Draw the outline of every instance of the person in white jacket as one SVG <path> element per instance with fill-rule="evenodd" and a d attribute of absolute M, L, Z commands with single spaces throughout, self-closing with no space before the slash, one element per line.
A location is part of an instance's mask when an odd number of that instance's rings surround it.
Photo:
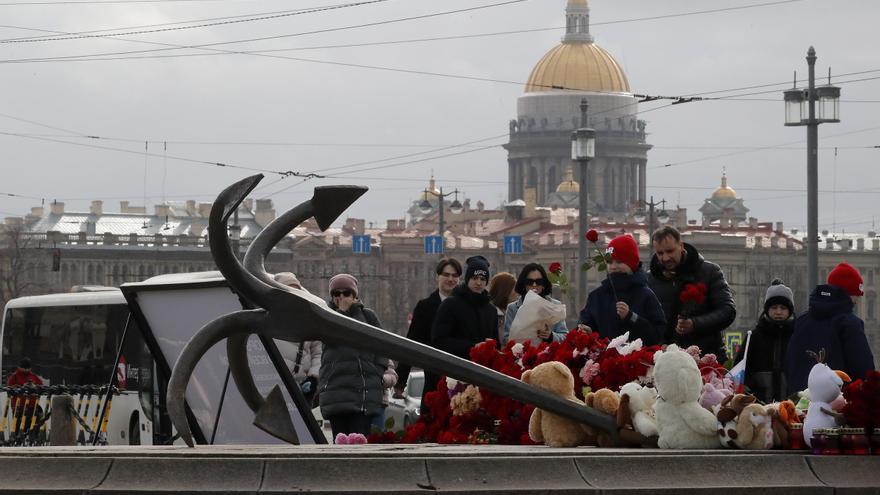
<path fill-rule="evenodd" d="M 322 354 L 322 341 L 307 341 L 300 343 L 281 340 L 274 340 L 294 378 L 301 388 L 307 400 L 311 403 L 316 393 Z M 304 290 L 300 283 L 294 274 L 290 272 L 280 272 L 274 275 L 274 279 L 278 282 L 288 286 Z"/>

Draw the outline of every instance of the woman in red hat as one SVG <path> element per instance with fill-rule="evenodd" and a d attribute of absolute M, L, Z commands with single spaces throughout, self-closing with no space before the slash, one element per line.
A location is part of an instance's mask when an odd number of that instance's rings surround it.
<path fill-rule="evenodd" d="M 579 327 L 597 332 L 603 337 L 613 338 L 628 332 L 630 341 L 640 338 L 644 345 L 653 345 L 661 343 L 666 321 L 662 308 L 655 294 L 647 285 L 647 278 L 639 258 L 638 245 L 631 235 L 624 235 L 613 238 L 608 244 L 611 260 L 607 267 L 607 276 L 600 286 L 590 292 L 585 306 L 580 314 Z"/>

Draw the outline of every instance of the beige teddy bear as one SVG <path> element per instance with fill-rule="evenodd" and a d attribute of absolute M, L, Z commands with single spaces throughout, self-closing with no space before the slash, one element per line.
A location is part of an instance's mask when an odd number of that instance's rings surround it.
<path fill-rule="evenodd" d="M 553 413 L 536 408 L 532 413 L 529 424 L 529 436 L 532 441 L 552 447 L 570 447 L 595 444 L 595 432 L 589 426 Z M 533 369 L 525 371 L 521 378 L 523 382 L 551 392 L 573 402 L 587 406 L 574 395 L 574 378 L 568 367 L 557 361 L 551 361 L 537 366 Z"/>
<path fill-rule="evenodd" d="M 610 416 L 616 417 L 621 403 L 621 399 L 618 393 L 606 388 L 602 388 L 594 392 L 589 392 L 585 397 L 585 401 L 586 405 Z M 614 443 L 608 433 L 601 431 L 597 433 L 596 443 L 601 447 L 613 447 Z"/>

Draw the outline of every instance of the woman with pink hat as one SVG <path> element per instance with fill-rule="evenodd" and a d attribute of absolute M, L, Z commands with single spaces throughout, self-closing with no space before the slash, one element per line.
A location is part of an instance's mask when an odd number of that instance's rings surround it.
<path fill-rule="evenodd" d="M 330 422 L 334 439 L 340 433 L 349 434 L 353 433 L 370 434 L 372 423 L 381 422 L 385 409 L 385 391 L 396 383 L 397 376 L 389 359 L 351 347 L 324 344 L 319 380 L 319 400 L 322 416 Z M 358 280 L 350 274 L 337 274 L 329 280 L 329 290 L 331 298 L 328 304 L 334 311 L 381 329 L 381 323 L 373 310 L 366 308 L 358 298 Z"/>

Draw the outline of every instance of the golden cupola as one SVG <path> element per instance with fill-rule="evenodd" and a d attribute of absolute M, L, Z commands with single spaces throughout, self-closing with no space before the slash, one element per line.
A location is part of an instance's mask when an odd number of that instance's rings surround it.
<path fill-rule="evenodd" d="M 568 166 L 565 171 L 564 179 L 558 186 L 556 189 L 556 193 L 579 193 L 579 184 L 574 180 L 573 176 L 573 172 L 571 166 Z"/>
<path fill-rule="evenodd" d="M 722 174 L 721 183 L 720 187 L 716 188 L 712 194 L 712 198 L 717 199 L 736 199 L 737 197 L 735 190 L 728 186 L 727 181 L 726 172 Z"/>
<path fill-rule="evenodd" d="M 430 178 L 428 187 L 420 194 L 421 200 L 426 200 L 430 202 L 435 201 L 440 197 L 441 191 L 436 187 L 436 182 L 432 174 Z"/>
<path fill-rule="evenodd" d="M 629 93 L 630 87 L 626 75 L 615 59 L 606 51 L 593 42 L 593 38 L 589 31 L 589 7 L 586 0 L 568 0 L 566 8 L 566 33 L 561 43 L 545 54 L 532 70 L 525 88 L 525 93 L 551 91 L 555 89 L 604 92 Z"/>

